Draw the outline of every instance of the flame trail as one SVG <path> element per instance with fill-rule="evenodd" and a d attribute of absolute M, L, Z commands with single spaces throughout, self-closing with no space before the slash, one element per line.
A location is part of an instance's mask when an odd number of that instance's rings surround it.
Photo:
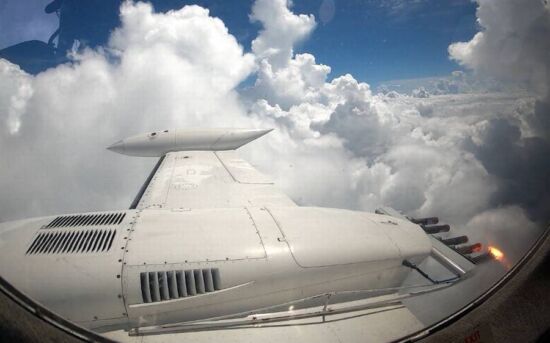
<path fill-rule="evenodd" d="M 488 249 L 489 252 L 496 260 L 501 261 L 504 259 L 504 253 L 500 250 L 497 248 L 493 246 L 489 246 Z"/>

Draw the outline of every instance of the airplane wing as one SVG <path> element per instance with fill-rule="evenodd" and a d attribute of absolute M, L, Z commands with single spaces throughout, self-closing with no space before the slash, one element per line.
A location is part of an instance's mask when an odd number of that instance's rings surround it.
<path fill-rule="evenodd" d="M 274 186 L 273 181 L 237 155 L 235 149 L 269 132 L 269 130 L 227 130 L 212 129 L 199 131 L 174 130 L 133 137 L 117 143 L 108 149 L 135 156 L 162 156 L 137 195 L 130 208 L 135 209 L 142 209 L 151 207 L 177 209 L 220 208 L 255 206 L 297 206 L 290 198 Z"/>

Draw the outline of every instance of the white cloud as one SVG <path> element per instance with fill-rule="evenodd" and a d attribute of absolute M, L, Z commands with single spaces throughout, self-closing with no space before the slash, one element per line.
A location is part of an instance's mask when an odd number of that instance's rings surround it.
<path fill-rule="evenodd" d="M 483 94 L 476 97 L 447 95 L 422 100 L 407 96 L 387 97 L 383 95 L 372 95 L 367 84 L 356 82 L 349 74 L 312 90 L 313 97 L 302 98 L 304 102 L 285 110 L 277 105 L 271 105 L 265 100 L 258 100 L 250 110 L 262 119 L 269 118 L 279 127 L 280 134 L 284 133 L 287 146 L 279 142 L 267 155 L 276 160 L 290 161 L 294 164 L 292 170 L 276 167 L 268 160 L 259 162 L 263 167 L 276 175 L 284 175 L 283 180 L 279 180 L 291 194 L 296 194 L 296 189 L 300 189 L 299 198 L 305 203 L 321 203 L 339 207 L 348 207 L 372 210 L 381 204 L 387 204 L 417 215 L 428 215 L 436 213 L 455 223 L 466 223 L 472 216 L 489 207 L 489 198 L 495 190 L 495 185 L 491 177 L 471 153 L 463 150 L 462 144 L 467 137 L 477 136 L 476 125 L 481 125 L 492 115 L 497 115 L 501 109 L 506 110 L 499 114 L 514 117 L 513 106 L 518 96 Z M 316 175 L 321 165 L 330 177 L 320 177 L 326 183 L 311 185 L 311 175 Z M 416 107 L 421 104 L 431 109 L 431 117 L 423 117 Z M 317 196 L 328 193 L 330 189 L 336 194 L 340 191 L 347 192 L 347 197 L 336 196 L 325 198 Z M 314 171 L 296 166 L 301 159 L 316 167 Z M 303 156 L 303 150 L 316 156 L 317 166 L 310 161 L 311 156 Z M 317 192 L 307 191 L 306 187 L 317 188 L 324 187 L 327 192 Z M 331 156 L 326 155 L 328 141 L 333 142 L 330 146 Z M 328 159 L 332 164 L 321 164 Z M 335 164 L 341 169 L 337 174 Z M 316 102 L 311 99 L 323 99 Z"/>
<path fill-rule="evenodd" d="M 252 50 L 257 59 L 259 69 L 255 86 L 247 92 L 248 97 L 252 99 L 262 98 L 285 109 L 307 101 L 312 102 L 318 100 L 318 89 L 323 86 L 331 70 L 329 66 L 316 64 L 315 57 L 310 54 L 302 54 L 294 55 L 293 49 L 296 44 L 308 37 L 316 26 L 314 15 L 293 14 L 289 9 L 290 1 L 284 0 L 259 0 L 254 3 L 250 20 L 261 23 L 262 27 L 257 38 L 252 41 Z"/>
<path fill-rule="evenodd" d="M 308 102 L 317 101 L 319 96 L 318 92 L 318 88 L 323 86 L 330 71 L 330 67 L 316 64 L 314 56 L 307 54 L 301 54 L 287 61 L 285 65 L 277 69 L 273 68 L 268 59 L 262 59 L 259 63 L 259 70 L 254 88 L 248 90 L 248 96 L 253 99 L 262 98 L 267 100 L 271 103 L 277 104 L 286 109 L 303 102 Z"/>
<path fill-rule="evenodd" d="M 198 86 L 208 82 L 207 87 L 213 87 L 217 90 L 227 92 L 234 88 L 237 84 L 249 75 L 253 66 L 253 57 L 250 53 L 243 55 L 243 50 L 232 35 L 228 34 L 228 30 L 220 19 L 209 16 L 209 11 L 199 6 L 187 6 L 178 11 L 170 11 L 165 14 L 153 14 L 151 6 L 145 3 L 137 3 L 133 5 L 126 3 L 121 8 L 122 28 L 116 30 L 112 35 L 109 46 L 113 49 L 120 50 L 124 59 L 129 59 L 132 64 L 145 67 L 144 63 L 150 63 L 150 67 L 158 68 L 164 65 L 171 67 L 171 62 L 180 67 L 182 78 L 189 70 L 193 76 L 204 73 L 210 77 L 203 80 Z M 163 64 L 158 57 L 176 57 L 178 61 L 167 61 Z"/>
<path fill-rule="evenodd" d="M 0 85 L 0 103 L 5 105 L 2 107 L 7 108 L 7 115 L 6 120 L 2 123 L 0 123 L 0 130 L 6 130 L 11 134 L 16 134 L 19 130 L 21 123 L 21 117 L 25 111 L 28 100 L 32 95 L 31 77 L 22 71 L 16 66 L 12 64 L 5 63 L 0 59 L 0 78 L 10 82 L 2 82 Z"/>
<path fill-rule="evenodd" d="M 286 64 L 292 58 L 294 45 L 307 37 L 312 32 L 316 25 L 314 16 L 301 14 L 297 15 L 290 11 L 289 6 L 292 3 L 288 0 L 258 0 L 254 2 L 252 9 L 251 20 L 261 22 L 263 27 L 258 36 L 252 43 L 252 50 L 258 59 L 266 59 L 275 71 Z"/>
<path fill-rule="evenodd" d="M 548 53 L 550 49 L 550 3 L 546 1 L 536 0 L 517 1 L 513 0 L 476 0 L 478 4 L 477 14 L 478 22 L 482 29 L 469 42 L 459 42 L 449 46 L 450 57 L 459 63 L 478 72 L 495 76 L 501 79 L 527 82 L 542 94 L 547 95 L 550 76 L 550 57 Z"/>

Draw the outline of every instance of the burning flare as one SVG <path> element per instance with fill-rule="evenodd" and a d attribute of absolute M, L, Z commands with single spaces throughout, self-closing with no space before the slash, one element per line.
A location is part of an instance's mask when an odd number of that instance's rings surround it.
<path fill-rule="evenodd" d="M 491 246 L 489 246 L 488 249 L 489 253 L 497 260 L 500 261 L 502 261 L 504 257 L 504 253 L 500 250 L 495 247 Z"/>

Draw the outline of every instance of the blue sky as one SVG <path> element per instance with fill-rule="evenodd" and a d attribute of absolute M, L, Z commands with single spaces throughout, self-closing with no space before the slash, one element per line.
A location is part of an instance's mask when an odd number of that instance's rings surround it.
<path fill-rule="evenodd" d="M 409 4 L 413 1 L 404 1 L 404 7 L 396 10 L 381 6 L 378 2 L 365 3 L 364 1 L 340 1 L 336 3 L 336 10 L 333 20 L 325 24 L 320 23 L 310 40 L 303 44 L 302 51 L 313 51 L 319 62 L 328 64 L 332 67 L 333 75 L 351 73 L 358 79 L 374 84 L 387 80 L 415 78 L 447 74 L 459 67 L 448 58 L 447 47 L 452 42 L 470 40 L 476 31 L 475 16 L 475 5 L 468 0 L 460 1 L 446 1 L 426 0 L 419 4 Z M 295 10 L 315 13 L 313 1 L 308 1 L 303 4 L 296 1 Z"/>
<path fill-rule="evenodd" d="M 448 58 L 447 47 L 452 42 L 469 40 L 476 32 L 475 12 L 476 4 L 468 0 L 439 1 L 435 0 L 363 0 L 294 0 L 292 9 L 295 13 L 314 14 L 318 25 L 310 38 L 297 47 L 296 52 L 308 52 L 313 54 L 318 62 L 332 66 L 331 78 L 350 72 L 356 79 L 370 83 L 374 87 L 383 81 L 401 79 L 418 78 L 448 74 L 460 68 Z M 31 39 L 46 40 L 56 26 L 57 18 L 53 14 L 47 15 L 42 10 L 49 1 L 30 1 L 6 0 L 0 6 L 0 47 Z M 258 24 L 249 22 L 249 14 L 253 0 L 226 1 L 216 0 L 204 0 L 192 1 L 172 0 L 164 1 L 154 0 L 155 9 L 162 10 L 179 7 L 186 3 L 197 3 L 210 8 L 212 15 L 220 17 L 246 50 L 250 50 L 250 44 L 260 28 Z"/>

